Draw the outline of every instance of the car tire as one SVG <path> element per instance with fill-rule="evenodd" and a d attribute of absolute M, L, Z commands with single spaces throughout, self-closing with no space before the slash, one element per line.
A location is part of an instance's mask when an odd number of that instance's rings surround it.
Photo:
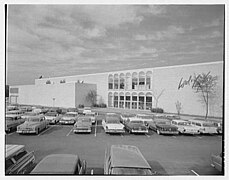
<path fill-rule="evenodd" d="M 158 130 L 157 129 L 157 134 L 160 135 L 160 131 Z"/>

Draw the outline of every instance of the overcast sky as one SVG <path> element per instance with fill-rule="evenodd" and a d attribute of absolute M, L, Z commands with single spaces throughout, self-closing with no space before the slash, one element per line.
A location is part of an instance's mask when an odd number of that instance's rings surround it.
<path fill-rule="evenodd" d="M 216 5 L 184 5 L 165 5 L 161 6 L 157 5 L 153 6 L 143 5 L 73 5 L 69 6 L 65 5 L 9 5 L 8 14 L 8 39 L 7 84 L 12 85 L 34 84 L 34 79 L 42 75 L 45 77 L 62 76 L 103 72 L 121 70 L 196 63 L 219 61 L 223 61 L 223 40 L 224 6 Z"/>

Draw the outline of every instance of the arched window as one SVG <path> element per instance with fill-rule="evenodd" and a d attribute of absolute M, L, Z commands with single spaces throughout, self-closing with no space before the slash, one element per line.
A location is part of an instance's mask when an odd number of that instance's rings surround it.
<path fill-rule="evenodd" d="M 108 89 L 113 89 L 113 75 L 109 75 L 108 80 Z"/>
<path fill-rule="evenodd" d="M 138 87 L 138 77 L 136 72 L 135 71 L 132 75 L 132 89 L 134 90 L 135 88 L 135 91 Z"/>
<path fill-rule="evenodd" d="M 150 71 L 149 70 L 146 74 L 146 89 L 149 90 L 147 89 L 152 89 L 151 80 L 152 76 L 152 72 Z"/>
<path fill-rule="evenodd" d="M 119 95 L 119 108 L 124 108 L 124 93 L 122 91 Z"/>
<path fill-rule="evenodd" d="M 120 75 L 120 89 L 125 89 L 125 76 L 122 72 Z"/>
<path fill-rule="evenodd" d="M 145 97 L 144 93 L 140 92 L 142 93 L 139 93 L 139 100 L 138 105 L 139 103 L 138 107 L 139 109 L 144 110 L 144 105 Z"/>
<path fill-rule="evenodd" d="M 132 88 L 131 89 L 132 83 L 131 73 L 126 73 L 126 90 L 131 90 Z"/>
<path fill-rule="evenodd" d="M 114 107 L 118 108 L 118 93 L 116 91 L 114 94 Z"/>
<path fill-rule="evenodd" d="M 139 90 L 145 90 L 145 73 L 144 72 L 140 72 L 139 75 Z"/>
<path fill-rule="evenodd" d="M 119 89 L 119 84 L 118 81 L 119 83 L 118 78 L 118 74 L 115 74 L 114 77 L 114 89 Z"/>
<path fill-rule="evenodd" d="M 137 109 L 138 97 L 137 93 L 133 92 L 135 93 L 132 93 L 132 109 Z"/>

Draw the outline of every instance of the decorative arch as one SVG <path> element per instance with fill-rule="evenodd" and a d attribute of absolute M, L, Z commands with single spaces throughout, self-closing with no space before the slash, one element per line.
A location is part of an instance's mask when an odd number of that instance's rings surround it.
<path fill-rule="evenodd" d="M 131 90 L 132 82 L 132 76 L 130 72 L 129 72 L 127 73 L 126 74 L 126 90 Z"/>
<path fill-rule="evenodd" d="M 146 76 L 146 88 L 147 90 L 152 89 L 152 83 L 151 85 L 152 79 L 152 71 L 147 71 Z"/>
<path fill-rule="evenodd" d="M 149 110 L 152 108 L 153 98 L 153 96 L 151 92 L 147 92 L 146 95 L 146 109 Z"/>
<path fill-rule="evenodd" d="M 113 105 L 115 108 L 119 108 L 118 107 L 119 96 L 117 92 L 115 92 L 114 95 Z"/>
<path fill-rule="evenodd" d="M 125 77 L 124 73 L 121 73 L 119 76 L 120 81 L 119 88 L 120 89 L 122 90 L 125 89 Z"/>
<path fill-rule="evenodd" d="M 124 103 L 125 99 L 124 92 L 120 92 L 119 95 L 119 108 L 124 108 Z"/>
<path fill-rule="evenodd" d="M 108 77 L 108 89 L 113 89 L 113 85 L 114 87 L 113 82 L 114 82 L 113 75 L 111 73 Z"/>
<path fill-rule="evenodd" d="M 119 89 L 119 78 L 118 74 L 114 74 L 114 89 Z"/>
<path fill-rule="evenodd" d="M 133 72 L 132 75 L 132 90 L 137 90 L 138 88 L 138 76 L 137 72 Z"/>
<path fill-rule="evenodd" d="M 138 101 L 139 99 L 138 104 L 138 109 L 144 110 L 145 108 L 145 94 L 143 92 L 139 92 L 138 97 Z"/>

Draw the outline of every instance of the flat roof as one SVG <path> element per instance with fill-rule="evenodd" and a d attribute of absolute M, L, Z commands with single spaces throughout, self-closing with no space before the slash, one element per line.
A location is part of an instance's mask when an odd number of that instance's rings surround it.
<path fill-rule="evenodd" d="M 111 164 L 112 162 L 111 166 L 114 167 L 122 167 L 139 168 L 144 168 L 151 169 L 151 168 L 148 163 L 143 156 L 140 151 L 136 146 L 124 145 L 112 145 L 111 148 L 111 159 L 112 157 Z"/>
<path fill-rule="evenodd" d="M 69 154 L 51 154 L 42 159 L 33 170 L 31 173 L 32 174 L 74 174 L 79 159 L 77 155 Z"/>

